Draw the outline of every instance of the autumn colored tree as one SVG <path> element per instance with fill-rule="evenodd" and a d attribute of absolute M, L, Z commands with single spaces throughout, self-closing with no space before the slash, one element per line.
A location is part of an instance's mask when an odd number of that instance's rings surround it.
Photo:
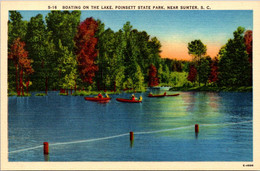
<path fill-rule="evenodd" d="M 149 81 L 148 86 L 153 87 L 153 86 L 157 86 L 159 84 L 159 80 L 157 76 L 157 71 L 156 67 L 152 64 L 151 63 L 149 70 Z"/>
<path fill-rule="evenodd" d="M 249 61 L 251 65 L 252 63 L 252 47 L 253 43 L 252 30 L 247 30 L 244 35 L 244 41 L 246 46 L 246 50 L 249 56 Z"/>
<path fill-rule="evenodd" d="M 252 57 L 253 43 L 252 30 L 247 30 L 244 35 L 244 39 L 246 47 L 246 52 L 247 50 L 248 56 L 250 58 L 248 58 L 250 65 L 250 85 L 252 85 L 253 70 L 252 65 Z"/>
<path fill-rule="evenodd" d="M 95 63 L 98 53 L 96 49 L 97 44 L 98 40 L 95 36 L 98 27 L 98 23 L 92 18 L 87 18 L 79 25 L 78 30 L 78 31 L 75 37 L 76 47 L 76 52 L 78 64 L 78 69 L 80 73 L 80 76 L 83 82 L 90 84 L 94 83 L 93 82 L 93 77 L 95 76 L 95 72 L 98 71 L 98 67 Z"/>
<path fill-rule="evenodd" d="M 20 40 L 20 38 L 16 38 L 11 46 L 11 49 L 8 55 L 8 58 L 12 60 L 15 66 L 16 70 L 16 86 L 17 94 L 20 95 L 22 89 L 22 95 L 24 95 L 23 86 L 24 82 L 23 84 L 24 75 L 25 73 L 26 82 L 29 82 L 29 78 L 28 76 L 34 72 L 34 71 L 31 66 L 31 61 L 32 60 L 28 59 L 28 53 L 25 49 L 25 43 Z M 18 71 L 20 75 L 19 82 L 18 84 Z M 26 85 L 28 90 L 28 88 L 29 84 L 27 83 Z"/>
<path fill-rule="evenodd" d="M 8 53 L 12 52 L 11 51 L 11 46 L 12 46 L 14 42 L 18 37 L 23 41 L 26 33 L 27 22 L 22 20 L 23 17 L 22 16 L 19 12 L 15 11 L 11 11 L 9 12 L 9 16 L 10 20 L 8 22 Z M 17 68 L 15 68 L 14 60 L 10 59 L 8 59 L 8 89 L 11 91 L 18 91 L 17 82 L 18 78 L 17 72 Z"/>
<path fill-rule="evenodd" d="M 189 66 L 191 67 L 190 68 L 189 72 L 188 77 L 187 76 L 188 81 L 193 82 L 195 82 L 197 77 L 197 70 L 193 64 Z"/>

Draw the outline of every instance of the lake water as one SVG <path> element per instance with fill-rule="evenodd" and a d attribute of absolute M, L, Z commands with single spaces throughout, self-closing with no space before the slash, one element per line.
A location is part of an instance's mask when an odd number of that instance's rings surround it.
<path fill-rule="evenodd" d="M 177 97 L 147 98 L 148 93 L 136 94 L 137 98 L 142 94 L 143 102 L 139 104 L 133 104 L 117 102 L 116 97 L 129 98 L 131 94 L 123 93 L 119 95 L 110 95 L 113 99 L 108 103 L 104 104 L 84 100 L 83 96 L 59 96 L 57 92 L 49 92 L 47 97 L 36 97 L 34 92 L 31 97 L 8 97 L 8 121 L 9 161 L 43 161 L 47 160 L 52 161 L 253 161 L 252 104 L 252 93 L 234 93 L 230 92 L 226 93 L 202 92 L 166 92 L 169 93 L 181 93 Z M 49 142 L 49 149 L 50 153 L 47 157 L 43 155 L 43 142 Z M 130 142 L 129 134 L 130 130 L 134 132 L 134 141 Z M 199 133 L 195 135 L 194 124 L 199 124 Z"/>

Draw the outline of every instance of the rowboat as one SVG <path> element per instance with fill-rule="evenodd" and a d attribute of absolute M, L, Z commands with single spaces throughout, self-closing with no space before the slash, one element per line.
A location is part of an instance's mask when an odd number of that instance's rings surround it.
<path fill-rule="evenodd" d="M 84 97 L 85 100 L 90 101 L 104 102 L 107 102 L 111 100 L 111 98 L 107 98 L 103 97 L 105 98 L 90 97 Z"/>
<path fill-rule="evenodd" d="M 138 103 L 142 102 L 142 100 L 138 100 L 126 99 L 120 98 L 116 98 L 116 100 L 120 102 L 131 103 Z"/>
<path fill-rule="evenodd" d="M 172 94 L 170 95 L 165 95 L 168 96 L 177 96 L 181 94 Z"/>
<path fill-rule="evenodd" d="M 164 94 L 160 95 L 155 95 L 149 94 L 148 97 L 164 97 L 165 95 Z"/>

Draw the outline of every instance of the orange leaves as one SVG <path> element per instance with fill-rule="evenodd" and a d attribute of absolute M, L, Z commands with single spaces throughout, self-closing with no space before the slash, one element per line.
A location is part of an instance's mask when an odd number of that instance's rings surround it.
<path fill-rule="evenodd" d="M 78 68 L 83 82 L 88 82 L 86 83 L 92 84 L 93 82 L 93 77 L 95 76 L 95 72 L 98 71 L 98 67 L 94 62 L 97 57 L 98 53 L 97 49 L 96 51 L 96 45 L 97 47 L 98 40 L 95 36 L 95 34 L 98 28 L 98 23 L 92 18 L 88 18 L 85 20 L 79 25 L 77 35 L 76 33 L 75 40 L 77 49 L 76 52 L 78 64 Z"/>
<path fill-rule="evenodd" d="M 31 66 L 31 62 L 33 62 L 29 59 L 28 58 L 28 52 L 24 49 L 25 45 L 25 42 L 23 42 L 19 39 L 21 38 L 16 38 L 18 39 L 15 39 L 11 47 L 11 50 L 8 55 L 8 58 L 13 60 L 16 65 L 18 64 L 19 68 L 25 72 L 27 73 L 25 74 L 30 74 L 34 72 Z"/>

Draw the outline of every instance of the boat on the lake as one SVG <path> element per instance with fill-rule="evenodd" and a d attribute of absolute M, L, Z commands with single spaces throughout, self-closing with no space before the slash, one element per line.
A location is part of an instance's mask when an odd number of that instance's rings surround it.
<path fill-rule="evenodd" d="M 171 94 L 169 95 L 165 95 L 168 96 L 177 96 L 181 94 Z"/>
<path fill-rule="evenodd" d="M 165 97 L 166 96 L 166 92 L 163 94 L 162 94 L 157 95 L 159 94 L 156 95 L 151 94 L 153 93 L 149 93 L 148 97 Z"/>
<path fill-rule="evenodd" d="M 160 95 L 157 95 L 149 94 L 148 97 L 165 97 L 165 95 L 164 94 Z"/>
<path fill-rule="evenodd" d="M 140 99 L 136 100 L 135 98 L 135 100 L 131 99 L 117 98 L 115 99 L 120 102 L 131 103 L 140 103 L 143 101 Z"/>
<path fill-rule="evenodd" d="M 148 97 L 159 97 L 172 96 L 177 96 L 181 94 L 171 94 L 167 95 L 166 92 L 164 94 L 154 95 L 151 93 L 149 93 Z"/>
<path fill-rule="evenodd" d="M 94 97 L 84 97 L 85 100 L 90 101 L 103 102 L 107 102 L 111 100 L 111 98 L 103 97 L 104 98 Z"/>

